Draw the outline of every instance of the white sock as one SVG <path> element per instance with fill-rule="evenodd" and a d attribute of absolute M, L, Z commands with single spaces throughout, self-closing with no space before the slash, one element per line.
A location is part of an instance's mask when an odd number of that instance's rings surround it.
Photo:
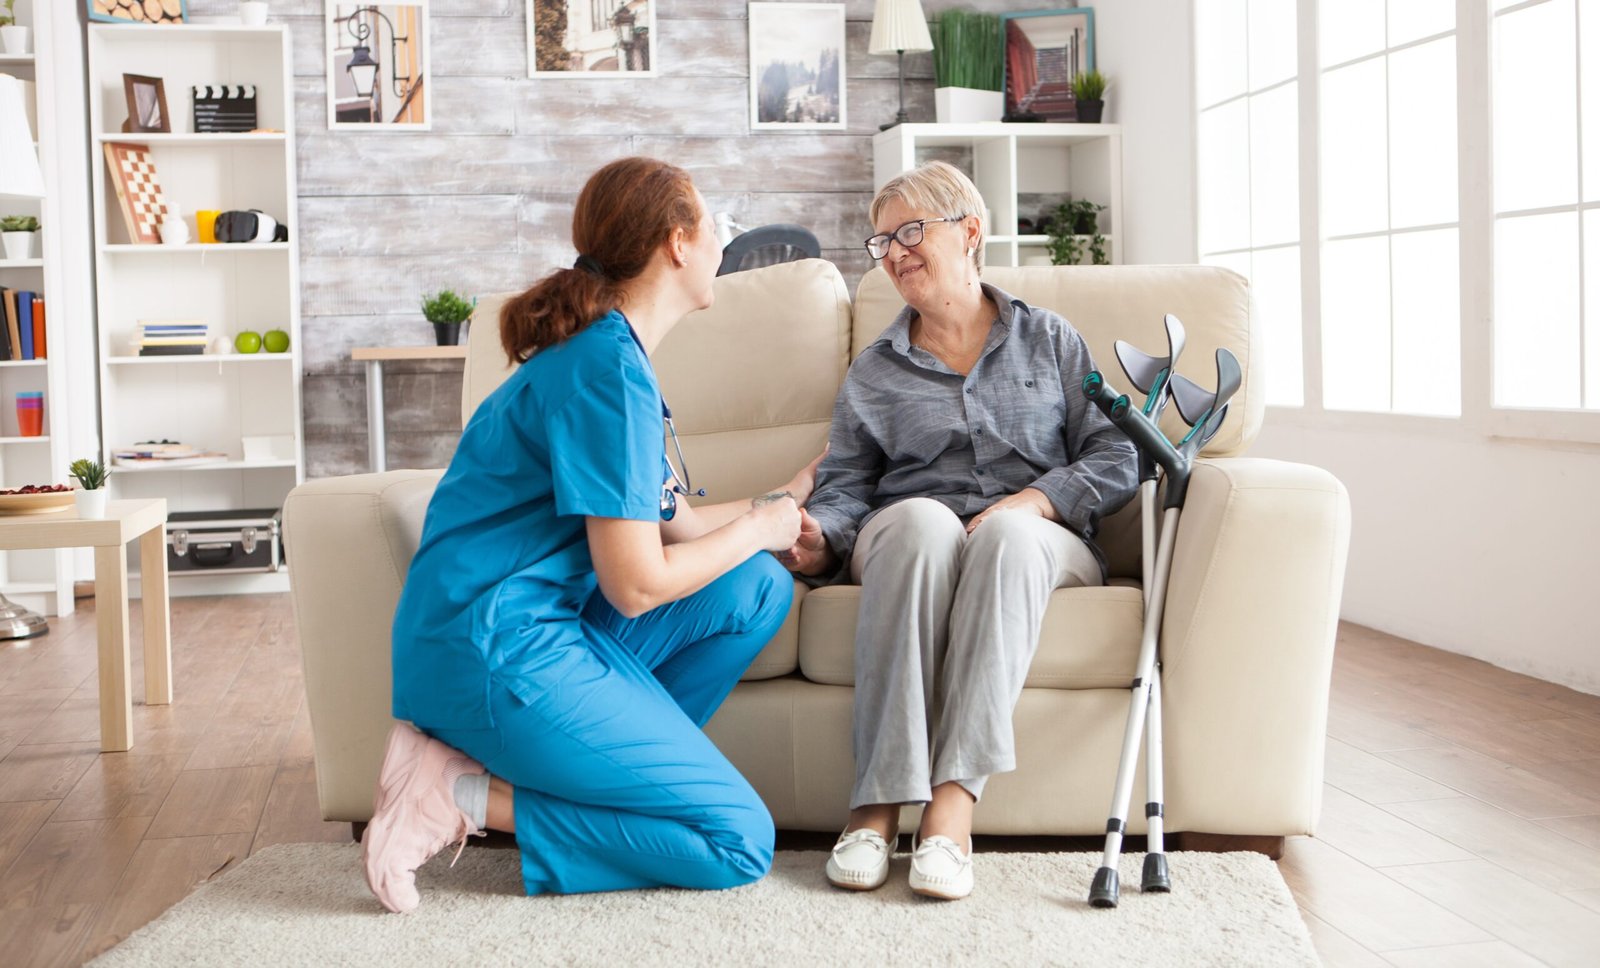
<path fill-rule="evenodd" d="M 469 819 L 476 829 L 481 830 L 486 829 L 487 800 L 489 796 L 490 778 L 487 773 L 462 774 L 454 780 L 453 793 L 455 803 Z"/>

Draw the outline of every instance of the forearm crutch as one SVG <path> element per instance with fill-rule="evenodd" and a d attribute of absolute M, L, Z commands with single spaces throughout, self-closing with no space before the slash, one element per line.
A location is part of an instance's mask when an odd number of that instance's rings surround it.
<path fill-rule="evenodd" d="M 1130 705 L 1114 791 L 1102 864 L 1095 875 L 1089 899 L 1095 907 L 1116 907 L 1119 893 L 1118 865 L 1138 754 L 1147 720 L 1152 721 L 1152 742 L 1147 754 L 1149 800 L 1145 812 L 1155 837 L 1143 868 L 1142 890 L 1157 892 L 1171 890 L 1161 836 L 1163 815 L 1158 666 L 1160 625 L 1179 520 L 1195 455 L 1219 430 L 1226 415 L 1227 402 L 1238 389 L 1242 376 L 1237 360 L 1226 348 L 1217 350 L 1218 390 L 1209 394 L 1181 376 L 1171 375 L 1167 382 L 1178 409 L 1191 430 L 1175 447 L 1165 436 L 1150 415 L 1132 407 L 1128 397 L 1107 385 L 1098 370 L 1084 377 L 1083 391 L 1133 442 L 1140 453 L 1163 471 L 1165 484 L 1162 519 L 1153 566 L 1147 566 L 1148 581 L 1141 647 L 1131 689 Z M 1141 481 L 1141 488 L 1155 484 Z"/>

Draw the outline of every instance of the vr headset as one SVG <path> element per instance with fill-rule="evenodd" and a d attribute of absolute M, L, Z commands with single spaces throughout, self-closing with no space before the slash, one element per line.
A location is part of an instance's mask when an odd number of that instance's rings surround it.
<path fill-rule="evenodd" d="M 234 210 L 221 212 L 215 221 L 214 234 L 219 243 L 255 243 L 288 241 L 288 232 L 286 226 L 280 224 L 272 217 L 258 210 Z"/>

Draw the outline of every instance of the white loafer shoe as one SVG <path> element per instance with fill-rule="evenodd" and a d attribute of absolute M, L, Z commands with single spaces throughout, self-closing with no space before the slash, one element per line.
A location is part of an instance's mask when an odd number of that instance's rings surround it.
<path fill-rule="evenodd" d="M 864 828 L 843 833 L 832 850 L 826 864 L 826 874 L 830 884 L 843 889 L 862 891 L 874 890 L 887 882 L 891 844 L 875 830 Z"/>
<path fill-rule="evenodd" d="M 972 891 L 975 883 L 970 847 L 965 854 L 953 840 L 939 834 L 914 843 L 909 880 L 912 891 L 918 895 L 947 900 L 965 899 Z"/>

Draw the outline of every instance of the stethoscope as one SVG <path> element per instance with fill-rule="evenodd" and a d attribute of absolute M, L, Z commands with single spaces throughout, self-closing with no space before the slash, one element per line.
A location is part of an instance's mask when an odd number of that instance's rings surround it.
<path fill-rule="evenodd" d="M 689 477 L 689 473 L 670 408 L 662 396 L 661 403 L 664 424 L 670 437 L 682 471 L 681 477 L 678 468 L 673 466 L 670 459 L 665 461 L 672 479 L 672 486 L 663 485 L 660 512 L 662 520 L 671 520 L 675 515 L 677 507 L 677 495 L 705 497 L 706 489 L 694 489 Z M 632 325 L 628 323 L 629 334 L 648 361 L 648 354 Z"/>

